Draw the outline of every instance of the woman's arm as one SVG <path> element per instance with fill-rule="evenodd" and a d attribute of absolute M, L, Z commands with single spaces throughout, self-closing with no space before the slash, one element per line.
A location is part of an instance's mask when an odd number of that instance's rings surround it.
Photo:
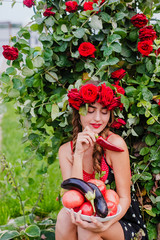
<path fill-rule="evenodd" d="M 67 143 L 61 146 L 59 150 L 59 160 L 62 174 L 63 180 L 72 177 L 76 177 L 82 179 L 83 179 L 83 159 L 85 151 L 87 151 L 92 145 L 93 147 L 95 140 L 96 142 L 95 135 L 87 126 L 83 131 L 84 132 L 80 132 L 77 137 L 76 145 L 74 155 L 71 150 L 70 142 Z"/>
<path fill-rule="evenodd" d="M 115 134 L 114 134 L 110 136 L 109 141 L 119 147 L 123 148 L 124 150 L 124 152 L 122 152 L 106 151 L 106 157 L 109 161 L 113 169 L 114 174 L 115 178 L 116 188 L 116 192 L 118 193 L 120 200 L 120 204 L 122 208 L 122 210 L 120 214 L 115 218 L 113 219 L 112 223 L 117 221 L 123 217 L 128 209 L 131 201 L 130 191 L 131 181 L 130 162 L 128 150 L 127 146 L 124 140 L 119 136 Z"/>

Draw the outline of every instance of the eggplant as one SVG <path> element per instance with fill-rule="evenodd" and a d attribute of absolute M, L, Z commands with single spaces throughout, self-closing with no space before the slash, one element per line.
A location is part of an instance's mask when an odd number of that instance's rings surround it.
<path fill-rule="evenodd" d="M 90 187 L 88 183 L 81 179 L 77 178 L 69 178 L 65 180 L 61 183 L 61 187 L 68 190 L 76 190 L 80 192 L 84 197 L 85 195 L 85 198 L 91 202 L 94 212 L 95 212 L 94 202 L 95 196 L 95 191 L 91 188 L 93 187 Z"/>
<path fill-rule="evenodd" d="M 108 215 L 108 209 L 107 204 L 100 190 L 95 184 L 88 182 L 88 184 L 95 192 L 96 198 L 95 196 L 94 202 L 96 213 L 99 217 L 104 218 Z"/>
<path fill-rule="evenodd" d="M 94 184 L 93 183 L 85 182 L 84 180 L 77 178 L 70 178 L 65 180 L 61 183 L 61 187 L 68 190 L 76 190 L 80 192 L 86 199 L 90 201 L 93 207 L 94 212 L 100 217 L 104 218 L 106 217 L 108 213 L 108 209 L 107 204 L 101 192 L 98 187 Z"/>

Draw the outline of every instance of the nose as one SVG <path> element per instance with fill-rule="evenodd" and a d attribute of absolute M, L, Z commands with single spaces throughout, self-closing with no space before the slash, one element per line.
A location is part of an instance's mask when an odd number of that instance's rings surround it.
<path fill-rule="evenodd" d="M 98 111 L 95 111 L 94 118 L 94 120 L 98 122 L 98 120 L 99 122 L 101 118 L 100 115 L 100 111 L 96 110 Z"/>

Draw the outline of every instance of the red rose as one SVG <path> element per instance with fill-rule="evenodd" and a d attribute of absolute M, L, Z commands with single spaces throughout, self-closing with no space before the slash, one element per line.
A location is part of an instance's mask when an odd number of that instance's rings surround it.
<path fill-rule="evenodd" d="M 81 55 L 85 57 L 91 56 L 89 57 L 95 57 L 94 54 L 94 53 L 96 50 L 96 49 L 93 44 L 92 44 L 88 42 L 85 42 L 81 43 L 78 49 L 78 50 L 80 54 Z"/>
<path fill-rule="evenodd" d="M 131 18 L 131 20 L 132 24 L 136 27 L 138 28 L 142 28 L 142 27 L 146 26 L 146 25 L 148 22 L 148 20 L 144 14 L 139 14 L 139 13 L 135 15 Z"/>
<path fill-rule="evenodd" d="M 53 16 L 56 14 L 50 10 L 54 9 L 52 8 L 54 7 L 49 7 L 51 8 L 47 8 L 44 12 L 43 15 L 46 17 Z"/>
<path fill-rule="evenodd" d="M 138 42 L 138 47 L 137 45 L 138 50 L 142 55 L 142 57 L 147 56 L 151 53 L 153 49 L 152 44 L 153 46 L 153 42 L 150 40 L 145 40 L 147 41 Z"/>
<path fill-rule="evenodd" d="M 83 101 L 77 89 L 71 89 L 68 93 L 68 97 L 69 105 L 78 110 L 79 110 L 80 107 L 83 103 Z"/>
<path fill-rule="evenodd" d="M 117 93 L 123 94 L 124 96 L 125 92 L 124 88 L 118 85 L 114 85 L 112 83 L 112 87 L 113 86 L 116 88 Z"/>
<path fill-rule="evenodd" d="M 97 100 L 98 92 L 98 87 L 92 84 L 87 84 L 83 86 L 82 86 L 79 92 L 82 98 L 85 103 L 91 103 L 95 102 L 96 98 Z"/>
<path fill-rule="evenodd" d="M 160 106 L 160 98 L 158 101 L 158 105 Z"/>
<path fill-rule="evenodd" d="M 23 0 L 23 4 L 29 8 L 31 8 L 34 4 L 35 6 L 34 0 Z"/>
<path fill-rule="evenodd" d="M 111 73 L 111 78 L 115 79 L 116 80 L 121 80 L 126 74 L 125 70 L 123 69 L 119 69 Z"/>
<path fill-rule="evenodd" d="M 118 118 L 120 119 L 115 120 L 111 125 L 112 129 L 113 128 L 119 129 L 121 126 L 126 124 L 126 122 L 122 119 Z"/>
<path fill-rule="evenodd" d="M 4 45 L 2 46 L 3 48 L 3 52 L 2 53 L 5 58 L 9 60 L 14 60 L 18 58 L 18 49 L 14 47 L 12 47 L 8 45 Z"/>
<path fill-rule="evenodd" d="M 66 7 L 66 11 L 72 13 L 76 12 L 78 7 L 78 3 L 75 1 L 69 1 L 65 3 Z"/>
<path fill-rule="evenodd" d="M 155 49 L 155 54 L 158 55 L 160 54 L 160 49 L 159 47 L 156 51 Z"/>
<path fill-rule="evenodd" d="M 83 6 L 83 10 L 85 11 L 89 10 L 93 10 L 93 2 L 85 2 Z"/>
<path fill-rule="evenodd" d="M 94 3 L 98 3 L 100 1 L 98 0 L 93 0 Z M 105 2 L 105 0 L 101 0 L 100 4 L 103 4 L 101 3 Z"/>
<path fill-rule="evenodd" d="M 108 107 L 108 110 L 113 110 L 118 107 L 121 111 L 123 109 L 123 105 L 120 100 L 120 97 L 114 97 L 112 101 Z"/>
<path fill-rule="evenodd" d="M 104 84 L 102 84 L 99 92 L 99 97 L 98 102 L 104 106 L 107 106 L 109 109 L 109 105 L 112 103 L 114 96 L 113 90 L 109 87 L 108 87 Z M 107 95 L 106 93 L 107 91 Z"/>
<path fill-rule="evenodd" d="M 154 32 L 153 26 L 149 25 L 151 26 L 147 26 L 139 30 L 139 38 L 141 41 L 150 40 L 154 41 L 157 37 L 155 30 Z"/>

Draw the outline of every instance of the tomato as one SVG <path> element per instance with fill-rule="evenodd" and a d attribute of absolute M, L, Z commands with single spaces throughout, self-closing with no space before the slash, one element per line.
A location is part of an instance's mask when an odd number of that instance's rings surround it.
<path fill-rule="evenodd" d="M 103 196 L 105 196 L 106 191 L 106 187 L 105 183 L 101 180 L 97 179 L 91 179 L 87 181 L 90 182 L 96 185 L 100 190 Z"/>
<path fill-rule="evenodd" d="M 82 214 L 90 216 L 93 215 L 93 211 L 94 213 L 93 208 L 90 202 L 84 202 L 79 209 L 79 210 L 83 211 L 80 213 Z"/>
<path fill-rule="evenodd" d="M 109 212 L 107 216 L 111 216 L 116 214 L 117 212 L 117 205 L 113 202 L 107 202 L 107 205 Z"/>
<path fill-rule="evenodd" d="M 109 203 L 107 202 L 112 202 L 116 204 L 117 206 L 119 203 L 119 197 L 117 193 L 113 190 L 112 189 L 108 189 L 107 191 L 106 189 L 105 198 L 106 202 Z"/>
<path fill-rule="evenodd" d="M 74 211 L 77 212 L 80 210 L 80 207 L 77 207 L 73 208 Z"/>
<path fill-rule="evenodd" d="M 73 208 L 81 206 L 84 201 L 85 200 L 83 195 L 79 192 L 75 190 L 70 190 L 66 192 L 65 192 L 62 198 L 62 202 L 65 207 L 68 208 Z"/>

